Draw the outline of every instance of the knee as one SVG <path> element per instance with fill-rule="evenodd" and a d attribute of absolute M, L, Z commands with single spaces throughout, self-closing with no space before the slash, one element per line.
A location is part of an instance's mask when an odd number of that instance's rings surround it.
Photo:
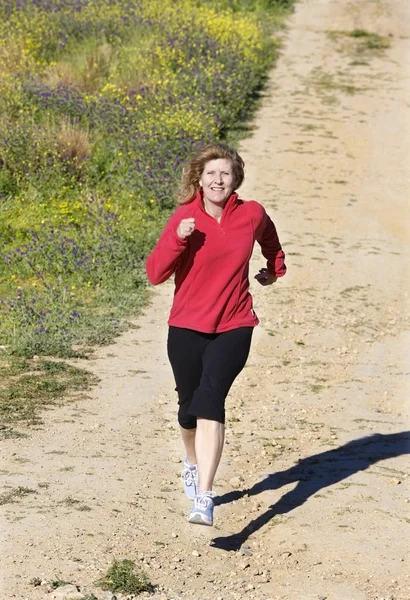
<path fill-rule="evenodd" d="M 195 429 L 197 426 L 197 417 L 193 415 L 188 414 L 187 409 L 184 405 L 180 405 L 178 413 L 178 422 L 181 427 L 185 429 Z"/>

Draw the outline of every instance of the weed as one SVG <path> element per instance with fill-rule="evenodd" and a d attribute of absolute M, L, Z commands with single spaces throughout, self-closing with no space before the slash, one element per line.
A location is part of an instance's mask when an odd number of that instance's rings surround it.
<path fill-rule="evenodd" d="M 390 42 L 389 38 L 375 33 L 360 29 L 356 29 L 348 33 L 350 37 L 358 39 L 363 40 L 365 47 L 370 50 L 383 50 L 390 47 Z"/>
<path fill-rule="evenodd" d="M 350 65 L 365 65 L 369 64 L 368 60 L 376 53 L 379 53 L 387 49 L 391 46 L 390 36 L 382 36 L 376 33 L 367 31 L 362 29 L 355 29 L 351 31 L 332 31 L 328 32 L 328 36 L 333 39 L 342 43 L 341 50 L 353 54 L 353 59 Z"/>
<path fill-rule="evenodd" d="M 92 148 L 88 132 L 66 119 L 61 121 L 60 130 L 57 136 L 58 146 L 58 150 L 62 160 L 66 163 L 69 168 L 74 168 L 74 170 L 78 170 L 80 166 L 86 159 L 90 158 L 92 152 Z"/>
<path fill-rule="evenodd" d="M 73 585 L 73 583 L 68 581 L 57 579 L 58 580 L 53 580 L 49 583 L 50 587 L 54 590 L 58 589 L 60 587 L 67 585 Z"/>
<path fill-rule="evenodd" d="M 25 496 L 29 494 L 36 493 L 36 491 L 26 487 L 20 486 L 0 494 L 0 505 L 2 505 L 15 502 L 16 500 Z"/>
<path fill-rule="evenodd" d="M 313 70 L 311 81 L 323 96 L 324 103 L 333 104 L 339 101 L 335 96 L 328 94 L 334 90 L 338 90 L 347 94 L 352 95 L 364 90 L 364 88 L 359 88 L 351 84 L 348 84 L 336 81 L 334 75 L 329 73 L 323 72 L 320 68 Z M 332 139 L 336 139 L 332 134 L 324 137 L 331 137 Z"/>
<path fill-rule="evenodd" d="M 65 504 L 69 506 L 71 506 L 76 505 L 80 503 L 80 500 L 74 499 L 73 497 L 69 496 L 62 502 Z"/>
<path fill-rule="evenodd" d="M 27 435 L 23 433 L 17 431 L 9 427 L 0 424 L 0 440 L 21 438 L 27 437 Z"/>
<path fill-rule="evenodd" d="M 114 593 L 117 592 L 121 592 L 129 594 L 139 594 L 146 591 L 148 592 L 152 591 L 152 587 L 147 576 L 143 572 L 136 569 L 133 561 L 126 559 L 119 561 L 115 560 L 104 577 L 97 581 L 96 584 L 104 590 L 108 590 Z"/>
<path fill-rule="evenodd" d="M 11 359 L 9 363 L 0 366 L 0 374 L 6 378 L 0 389 L 0 421 L 3 425 L 11 422 L 24 421 L 32 424 L 38 422 L 38 413 L 40 409 L 56 403 L 60 399 L 70 390 L 83 391 L 96 384 L 98 380 L 95 376 L 78 367 L 74 367 L 64 362 L 58 362 L 49 360 L 27 361 L 15 361 Z"/>
<path fill-rule="evenodd" d="M 309 386 L 310 390 L 314 393 L 318 393 L 323 389 L 323 385 L 317 384 L 309 384 Z"/>
<path fill-rule="evenodd" d="M 342 290 L 340 293 L 342 296 L 346 297 L 350 297 L 351 294 L 365 290 L 366 290 L 366 286 L 362 286 L 359 285 L 355 286 L 351 286 Z"/>

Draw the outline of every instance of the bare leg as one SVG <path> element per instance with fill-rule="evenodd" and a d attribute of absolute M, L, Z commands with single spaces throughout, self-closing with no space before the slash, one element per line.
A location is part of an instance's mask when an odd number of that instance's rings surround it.
<path fill-rule="evenodd" d="M 212 491 L 214 479 L 221 457 L 224 443 L 225 425 L 217 421 L 197 418 L 197 432 L 195 438 L 195 448 L 198 461 L 199 479 L 199 489 L 202 491 Z"/>
<path fill-rule="evenodd" d="M 189 463 L 193 465 L 197 464 L 197 460 L 195 448 L 196 429 L 187 429 L 180 427 L 182 438 L 186 451 L 186 456 Z"/>

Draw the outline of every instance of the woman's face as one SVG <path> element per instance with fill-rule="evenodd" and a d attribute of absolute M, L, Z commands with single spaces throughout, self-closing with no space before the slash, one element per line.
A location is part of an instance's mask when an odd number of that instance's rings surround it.
<path fill-rule="evenodd" d="M 232 193 L 234 180 L 232 162 L 230 159 L 220 158 L 206 162 L 205 166 L 199 183 L 203 189 L 204 199 L 219 205 L 224 205 Z"/>

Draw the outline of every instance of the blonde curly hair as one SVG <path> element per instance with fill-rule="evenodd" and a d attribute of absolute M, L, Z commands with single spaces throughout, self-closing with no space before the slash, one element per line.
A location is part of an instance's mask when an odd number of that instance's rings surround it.
<path fill-rule="evenodd" d="M 234 183 L 233 190 L 238 189 L 243 182 L 244 178 L 244 161 L 235 149 L 224 143 L 216 142 L 200 148 L 186 165 L 183 170 L 181 183 L 176 193 L 176 200 L 178 204 L 186 204 L 193 201 L 200 187 L 200 180 L 207 162 L 217 159 L 229 159 L 232 164 Z"/>

